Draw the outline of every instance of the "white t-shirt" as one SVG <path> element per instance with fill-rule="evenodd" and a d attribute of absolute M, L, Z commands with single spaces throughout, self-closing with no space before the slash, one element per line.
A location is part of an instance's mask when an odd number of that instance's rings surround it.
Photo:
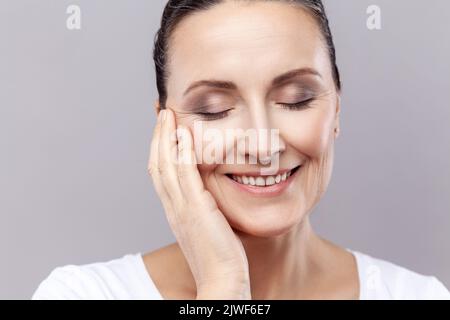
<path fill-rule="evenodd" d="M 108 261 L 77 266 L 72 264 L 56 268 L 49 275 L 39 286 L 33 295 L 31 299 L 85 299 L 89 300 L 106 299 L 159 300 L 163 299 L 147 271 L 141 253 L 126 255 L 118 259 Z M 441 299 L 450 300 L 450 293 L 436 277 L 422 275 L 394 264 L 350 249 L 356 258 L 360 284 L 360 300 L 391 299 Z"/>

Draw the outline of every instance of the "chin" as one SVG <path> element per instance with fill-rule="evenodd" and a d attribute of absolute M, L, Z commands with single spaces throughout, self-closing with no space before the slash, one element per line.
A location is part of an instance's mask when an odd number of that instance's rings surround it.
<path fill-rule="evenodd" d="M 244 234 L 256 237 L 276 237 L 287 233 L 300 223 L 304 215 L 299 214 L 300 210 L 293 208 L 274 208 L 260 207 L 254 209 L 248 208 L 245 210 L 240 209 L 230 210 L 233 214 L 228 216 L 226 208 L 223 210 L 224 214 L 232 228 Z"/>

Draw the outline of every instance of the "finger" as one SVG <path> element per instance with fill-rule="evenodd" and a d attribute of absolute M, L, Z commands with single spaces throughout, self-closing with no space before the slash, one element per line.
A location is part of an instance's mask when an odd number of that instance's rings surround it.
<path fill-rule="evenodd" d="M 158 163 L 159 157 L 158 152 L 159 154 L 159 141 L 160 137 L 161 127 L 162 112 L 159 112 L 157 122 L 155 126 L 151 143 L 149 158 L 148 165 L 148 172 L 152 179 L 156 190 L 162 201 L 168 199 L 165 189 L 162 185 L 159 172 L 159 167 Z"/>
<path fill-rule="evenodd" d="M 169 109 L 165 109 L 162 119 L 160 136 L 158 146 L 158 168 L 162 184 L 172 200 L 177 202 L 181 199 L 182 195 L 177 173 L 177 158 L 178 152 L 177 141 L 175 133 L 176 131 L 175 118 L 173 112 Z"/>
<path fill-rule="evenodd" d="M 178 176 L 181 189 L 184 195 L 190 198 L 195 197 L 199 198 L 203 193 L 204 189 L 204 185 L 197 166 L 197 162 L 192 135 L 188 127 L 180 126 L 178 129 Z"/>

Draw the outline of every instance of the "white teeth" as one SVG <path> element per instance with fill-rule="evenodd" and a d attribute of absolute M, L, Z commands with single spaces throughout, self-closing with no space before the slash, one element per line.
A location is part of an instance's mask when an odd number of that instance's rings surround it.
<path fill-rule="evenodd" d="M 281 176 L 279 173 L 275 178 L 275 183 L 279 183 L 281 180 Z"/>
<path fill-rule="evenodd" d="M 265 179 L 262 177 L 257 177 L 255 180 L 255 184 L 258 186 L 265 186 Z"/>
<path fill-rule="evenodd" d="M 243 176 L 232 175 L 232 179 L 239 183 L 246 185 L 259 186 L 270 186 L 284 181 L 291 176 L 291 171 L 287 171 L 289 172 L 284 172 L 283 174 L 279 174 L 275 176 L 257 176 L 259 177 L 247 176 L 243 175 Z"/>
<path fill-rule="evenodd" d="M 266 185 L 271 185 L 275 184 L 275 178 L 273 176 L 269 176 L 268 178 L 267 176 L 265 183 L 266 181 Z"/>

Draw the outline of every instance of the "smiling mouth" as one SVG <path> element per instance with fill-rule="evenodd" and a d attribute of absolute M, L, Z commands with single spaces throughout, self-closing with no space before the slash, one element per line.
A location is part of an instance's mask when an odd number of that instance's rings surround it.
<path fill-rule="evenodd" d="M 268 175 L 264 176 L 260 175 L 226 174 L 227 177 L 235 181 L 240 184 L 254 186 L 259 187 L 263 187 L 275 185 L 282 183 L 285 181 L 301 167 L 300 165 L 288 171 L 285 171 L 276 175 Z"/>

